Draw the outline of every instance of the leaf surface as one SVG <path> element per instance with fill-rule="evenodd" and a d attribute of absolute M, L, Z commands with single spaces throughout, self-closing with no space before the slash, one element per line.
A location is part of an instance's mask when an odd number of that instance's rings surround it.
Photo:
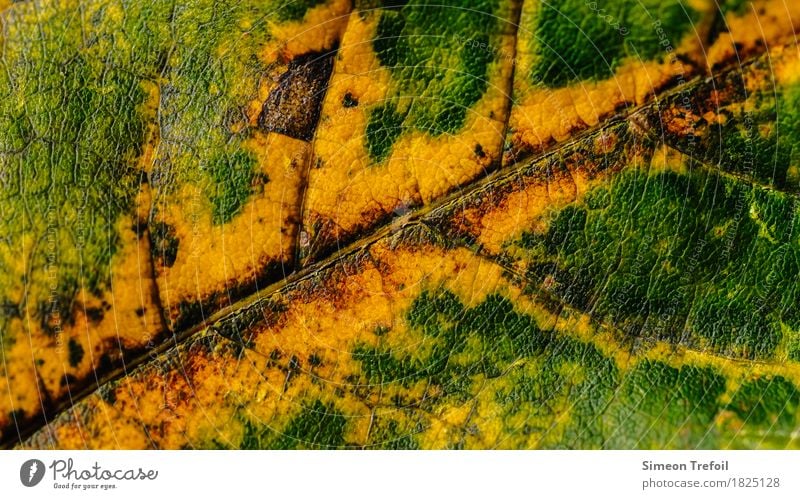
<path fill-rule="evenodd" d="M 0 233 L 1 327 L 0 439 L 22 448 L 580 448 L 798 448 L 800 370 L 798 171 L 799 56 L 793 35 L 797 8 L 775 0 L 631 2 L 473 0 L 457 3 L 355 1 L 134 3 L 118 0 L 39 0 L 0 6 L 4 71 L 0 72 Z"/>

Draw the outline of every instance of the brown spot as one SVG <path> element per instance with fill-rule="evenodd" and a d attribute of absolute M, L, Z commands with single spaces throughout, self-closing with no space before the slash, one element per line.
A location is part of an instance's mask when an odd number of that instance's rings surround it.
<path fill-rule="evenodd" d="M 171 225 L 160 221 L 154 223 L 151 227 L 150 234 L 152 251 L 159 265 L 168 268 L 173 266 L 176 259 L 179 246 L 179 241 L 177 238 L 175 228 Z"/>
<path fill-rule="evenodd" d="M 616 145 L 618 137 L 614 133 L 610 133 L 604 130 L 600 132 L 597 136 L 594 141 L 594 145 L 598 154 L 607 154 L 613 151 Z"/>
<path fill-rule="evenodd" d="M 320 114 L 322 102 L 333 65 L 334 50 L 327 52 L 312 52 L 297 57 L 290 62 L 288 70 L 280 77 L 277 87 L 273 89 L 263 106 L 259 119 L 259 125 L 266 130 L 284 134 L 297 139 L 308 141 L 312 139 Z"/>

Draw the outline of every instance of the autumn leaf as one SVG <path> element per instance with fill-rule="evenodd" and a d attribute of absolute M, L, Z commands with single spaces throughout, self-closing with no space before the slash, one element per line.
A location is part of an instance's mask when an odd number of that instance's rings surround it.
<path fill-rule="evenodd" d="M 585 2 L 573 0 L 376 1 L 372 0 L 131 2 L 120 0 L 32 0 L 0 4 L 2 63 L 0 74 L 0 348 L 0 442 L 18 448 L 428 449 L 545 448 L 797 448 L 800 411 L 800 240 L 796 225 L 800 188 L 800 57 L 793 34 L 800 7 L 773 0 L 715 2 L 699 0 Z"/>

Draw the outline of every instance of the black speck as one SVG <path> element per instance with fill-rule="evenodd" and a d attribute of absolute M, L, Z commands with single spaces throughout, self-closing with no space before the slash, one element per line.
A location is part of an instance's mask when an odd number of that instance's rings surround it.
<path fill-rule="evenodd" d="M 91 323 L 96 324 L 100 323 L 104 317 L 104 313 L 102 309 L 97 307 L 88 307 L 86 310 L 86 314 Z"/>
<path fill-rule="evenodd" d="M 109 354 L 105 353 L 105 354 L 101 355 L 97 369 L 98 372 L 108 372 L 115 366 Z"/>
<path fill-rule="evenodd" d="M 346 108 L 350 108 L 358 106 L 359 102 L 357 98 L 356 98 L 349 92 L 347 92 L 344 96 L 342 101 L 342 105 Z"/>
<path fill-rule="evenodd" d="M 74 368 L 78 366 L 82 360 L 84 356 L 84 350 L 82 346 L 72 338 L 70 338 L 68 344 L 68 350 L 69 362 L 70 366 Z"/>
<path fill-rule="evenodd" d="M 65 374 L 62 378 L 59 384 L 63 387 L 74 384 L 77 380 L 78 379 L 74 376 L 70 374 Z"/>
<path fill-rule="evenodd" d="M 111 405 L 113 405 L 116 401 L 116 394 L 115 390 L 109 387 L 105 386 L 98 389 L 98 393 L 102 400 Z"/>

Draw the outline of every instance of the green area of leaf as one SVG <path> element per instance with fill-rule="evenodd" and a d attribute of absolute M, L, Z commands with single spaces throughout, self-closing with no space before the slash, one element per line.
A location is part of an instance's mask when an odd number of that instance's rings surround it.
<path fill-rule="evenodd" d="M 570 205 L 554 214 L 545 233 L 526 233 L 518 243 L 525 249 L 530 275 L 537 280 L 555 279 L 553 291 L 568 303 L 617 325 L 629 336 L 663 339 L 700 346 L 707 345 L 718 352 L 748 358 L 770 358 L 782 339 L 782 323 L 796 329 L 800 323 L 796 305 L 800 292 L 796 279 L 800 254 L 794 222 L 797 212 L 792 198 L 774 191 L 748 185 L 695 167 L 687 174 L 664 172 L 652 174 L 635 168 L 615 176 L 608 185 L 590 193 L 585 202 Z"/>
<path fill-rule="evenodd" d="M 365 138 L 367 149 L 373 161 L 380 162 L 387 157 L 393 144 L 407 130 L 417 130 L 436 136 L 447 133 L 456 133 L 463 125 L 470 107 L 474 105 L 486 91 L 489 65 L 497 56 L 497 39 L 493 34 L 498 32 L 498 0 L 465 0 L 456 5 L 444 5 L 423 0 L 411 0 L 401 5 L 382 10 L 372 45 L 379 60 L 392 73 L 392 89 L 387 101 L 370 112 Z"/>
<path fill-rule="evenodd" d="M 521 27 L 534 34 L 530 38 L 530 48 L 535 57 L 530 76 L 534 83 L 555 87 L 564 86 L 581 80 L 609 78 L 625 59 L 649 60 L 664 56 L 681 44 L 683 37 L 699 19 L 699 14 L 680 0 L 661 1 L 657 0 L 614 0 L 607 2 L 600 2 L 581 0 L 557 0 L 540 4 L 532 20 L 533 25 Z"/>

